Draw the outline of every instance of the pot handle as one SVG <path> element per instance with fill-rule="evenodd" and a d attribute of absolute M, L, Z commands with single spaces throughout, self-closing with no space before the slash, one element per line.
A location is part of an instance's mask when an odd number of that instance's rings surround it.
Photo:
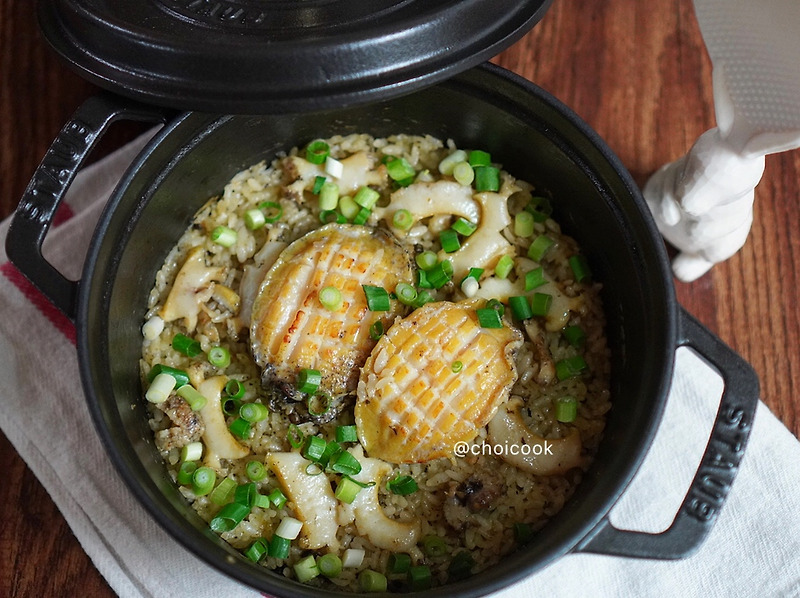
<path fill-rule="evenodd" d="M 617 529 L 605 517 L 586 540 L 576 548 L 577 552 L 585 552 L 618 556 L 667 560 L 688 557 L 698 549 L 711 530 L 737 473 L 752 426 L 759 398 L 759 381 L 751 366 L 688 313 L 681 308 L 678 345 L 693 349 L 720 373 L 725 383 L 719 407 L 709 440 L 697 471 L 679 511 L 669 528 L 663 532 L 655 534 Z"/>
<path fill-rule="evenodd" d="M 71 320 L 75 320 L 77 293 L 80 281 L 70 281 L 42 256 L 42 244 L 51 225 L 57 209 L 83 163 L 113 122 L 122 121 L 165 122 L 168 117 L 167 111 L 142 104 L 107 93 L 101 93 L 87 99 L 75 112 L 57 135 L 32 177 L 15 211 L 6 240 L 6 253 L 12 263 L 61 311 Z"/>

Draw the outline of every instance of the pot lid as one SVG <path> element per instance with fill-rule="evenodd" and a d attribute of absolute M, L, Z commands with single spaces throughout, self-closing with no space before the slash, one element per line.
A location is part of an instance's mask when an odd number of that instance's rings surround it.
<path fill-rule="evenodd" d="M 540 20 L 553 0 L 61 0 L 39 0 L 39 21 L 48 42 L 83 76 L 101 87 L 148 103 L 176 108 L 232 113 L 272 113 L 329 108 L 378 100 L 428 85 L 483 62 L 512 44 Z"/>

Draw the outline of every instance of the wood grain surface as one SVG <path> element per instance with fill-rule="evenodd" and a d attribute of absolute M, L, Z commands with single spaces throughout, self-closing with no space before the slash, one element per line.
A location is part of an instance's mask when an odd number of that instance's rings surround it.
<path fill-rule="evenodd" d="M 530 33 L 493 61 L 539 84 L 577 112 L 602 136 L 641 185 L 661 165 L 682 156 L 701 133 L 715 125 L 711 87 L 711 64 L 703 44 L 690 0 L 604 0 L 556 0 L 544 20 Z M 800 217 L 800 153 L 790 152 L 767 157 L 765 176 L 757 189 L 753 230 L 744 250 L 692 284 L 675 283 L 680 303 L 752 364 L 760 376 L 763 400 L 796 435 L 800 432 L 800 411 L 795 398 L 800 390 L 800 320 L 797 307 L 799 236 L 795 233 Z M 33 0 L 0 0 L 0 217 L 12 213 L 32 173 L 59 129 L 75 108 L 97 90 L 66 68 L 48 47 L 37 27 Z M 4 473 L 0 491 L 0 597 L 57 596 L 105 597 L 114 595 L 83 551 L 50 498 L 4 436 L 0 435 L 0 470 Z M 112 131 L 96 153 L 104 154 L 131 138 L 138 130 L 124 126 Z"/>

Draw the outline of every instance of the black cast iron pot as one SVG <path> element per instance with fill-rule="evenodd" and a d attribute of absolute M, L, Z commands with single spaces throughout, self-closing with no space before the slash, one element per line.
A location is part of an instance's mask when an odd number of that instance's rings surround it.
<path fill-rule="evenodd" d="M 99 95 L 82 106 L 58 136 L 33 178 L 17 210 L 7 241 L 8 257 L 77 325 L 79 361 L 86 397 L 97 428 L 119 473 L 150 514 L 175 538 L 209 564 L 251 586 L 277 596 L 323 596 L 329 594 L 296 583 L 247 561 L 210 531 L 176 490 L 152 441 L 138 375 L 143 314 L 155 273 L 199 206 L 221 190 L 233 173 L 310 139 L 340 133 L 366 132 L 379 136 L 402 132 L 453 138 L 460 147 L 484 147 L 513 174 L 554 191 L 557 218 L 580 243 L 598 280 L 602 281 L 612 359 L 612 406 L 601 448 L 577 492 L 529 545 L 471 579 L 426 592 L 430 596 L 477 596 L 503 587 L 570 553 L 585 552 L 663 559 L 687 557 L 707 536 L 726 497 L 741 460 L 757 404 L 758 380 L 749 366 L 677 305 L 664 246 L 633 180 L 605 144 L 575 114 L 539 88 L 499 68 L 486 65 L 471 70 L 428 89 L 380 103 L 302 115 L 221 116 L 198 113 L 170 114 L 111 96 Z M 615 529 L 607 515 L 627 486 L 649 448 L 664 411 L 677 347 L 692 347 L 722 374 L 726 386 L 707 449 L 686 497 L 669 530 L 656 535 Z M 87 153 L 110 124 L 123 118 L 166 122 L 123 177 L 101 217 L 79 282 L 67 281 L 42 258 L 41 245 L 58 204 Z"/>

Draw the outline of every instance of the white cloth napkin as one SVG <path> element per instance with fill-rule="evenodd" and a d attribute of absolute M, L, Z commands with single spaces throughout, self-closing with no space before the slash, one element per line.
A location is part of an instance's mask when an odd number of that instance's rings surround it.
<path fill-rule="evenodd" d="M 255 597 L 260 594 L 220 574 L 184 549 L 147 516 L 115 473 L 94 429 L 81 392 L 72 326 L 9 264 L 3 248 L 0 255 L 0 387 L 4 395 L 0 404 L 0 427 L 50 494 L 85 550 L 112 588 L 122 597 Z M 690 597 L 800 596 L 800 443 L 761 403 L 740 473 L 710 537 L 695 556 L 681 561 L 662 562 L 583 554 L 567 555 L 546 569 L 495 595 L 499 598 L 519 598 L 531 596 Z M 612 512 L 611 521 L 619 528 L 656 532 L 667 527 L 682 500 L 708 438 L 722 388 L 721 378 L 690 351 L 680 348 L 667 410 L 654 444 L 634 482 Z M 88 241 L 103 205 L 122 172 L 147 140 L 145 136 L 83 171 L 72 185 L 58 224 L 50 231 L 44 250 L 49 259 L 67 275 L 78 279 Z M 0 246 L 4 247 L 9 221 L 0 224 Z"/>

